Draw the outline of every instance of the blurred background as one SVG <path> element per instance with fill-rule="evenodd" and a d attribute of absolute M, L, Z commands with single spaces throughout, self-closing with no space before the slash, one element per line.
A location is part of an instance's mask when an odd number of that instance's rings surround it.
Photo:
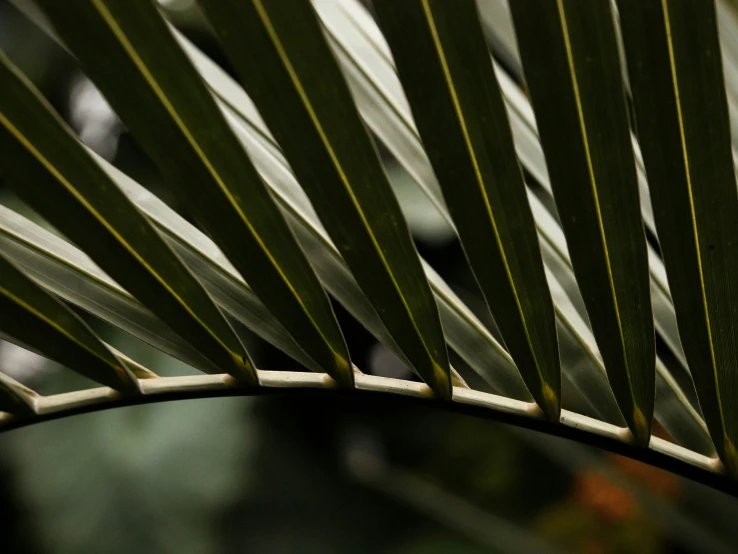
<path fill-rule="evenodd" d="M 439 412 L 393 400 L 364 402 L 275 396 L 259 398 L 226 398 L 142 406 L 73 417 L 0 435 L 0 530 L 4 553 L 116 553 L 141 552 L 184 553 L 368 553 L 417 554 L 509 552 L 641 553 L 738 552 L 738 500 L 643 464 L 568 441 L 483 420 Z M 158 173 L 75 62 L 5 0 L 0 0 L 0 47 L 33 81 L 86 144 L 160 196 Z M 493 326 L 453 233 L 401 168 L 386 154 L 386 165 L 421 253 L 486 324 Z M 0 370 L 46 394 L 92 385 L 73 372 L 0 340 Z M 336 308 L 355 363 L 368 373 L 412 379 L 408 370 L 336 304 Z M 109 343 L 162 375 L 182 375 L 194 370 L 123 333 L 81 313 Z M 208 55 L 229 69 L 192 0 L 161 0 L 173 21 Z M 299 370 L 295 362 L 240 328 L 260 368 Z M 0 183 L 0 202 L 41 222 Z M 478 388 L 461 360 L 452 356 L 452 363 Z"/>

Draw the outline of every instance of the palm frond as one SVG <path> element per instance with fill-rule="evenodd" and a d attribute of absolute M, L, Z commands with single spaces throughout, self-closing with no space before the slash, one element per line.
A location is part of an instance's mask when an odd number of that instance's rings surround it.
<path fill-rule="evenodd" d="M 73 55 L 156 165 L 181 214 L 80 143 L 43 98 L 4 56 L 0 61 L 1 177 L 55 228 L 50 230 L 0 206 L 0 334 L 107 386 L 45 397 L 0 373 L 0 429 L 107 407 L 193 397 L 296 391 L 316 395 L 395 395 L 603 446 L 736 493 L 737 468 L 734 389 L 736 325 L 733 300 L 736 193 L 729 103 L 738 98 L 733 73 L 724 84 L 723 63 L 736 65 L 738 44 L 719 42 L 715 4 L 618 0 L 616 14 L 610 0 L 537 2 L 517 0 L 498 15 L 472 0 L 374 0 L 377 21 L 355 0 L 199 1 L 244 88 L 168 23 L 151 0 L 39 0 L 48 20 L 36 21 Z M 417 251 L 372 137 L 391 153 L 457 235 L 495 324 L 488 326 Z M 415 373 L 422 382 L 366 375 L 354 366 L 328 295 Z M 79 316 L 119 328 L 205 374 L 162 378 L 104 343 Z M 255 369 L 246 351 L 244 327 L 314 373 Z M 448 346 L 476 375 L 449 366 Z M 654 419 L 670 434 L 671 441 L 650 436 Z M 636 113 L 632 123 L 627 108 L 631 97 Z"/>
<path fill-rule="evenodd" d="M 553 304 L 547 287 L 532 214 L 526 196 L 522 173 L 516 155 L 502 97 L 498 87 L 473 0 L 453 4 L 435 2 L 405 3 L 375 2 L 378 17 L 390 45 L 419 130 L 468 260 L 507 346 L 535 400 L 552 420 L 557 420 L 560 412 L 560 372 Z M 471 125 L 480 120 L 485 125 Z"/>
<path fill-rule="evenodd" d="M 734 406 L 731 400 L 735 377 L 736 343 L 732 331 L 737 323 L 731 282 L 738 278 L 738 259 L 735 240 L 738 230 L 738 196 L 732 157 L 727 100 L 723 80 L 714 6 L 708 3 L 683 6 L 664 3 L 643 8 L 626 1 L 620 4 L 621 22 L 627 55 L 642 151 L 654 202 L 654 213 L 679 325 L 682 333 L 685 354 L 690 364 L 705 418 L 721 458 L 733 467 L 738 467 Z M 695 39 L 701 45 L 694 49 Z"/>
<path fill-rule="evenodd" d="M 341 382 L 349 384 L 353 376 L 345 343 L 326 295 L 252 164 L 229 129 L 215 102 L 168 30 L 163 19 L 151 2 L 138 2 L 134 9 L 127 3 L 82 2 L 63 6 L 55 2 L 41 4 L 54 23 L 55 29 L 77 57 L 124 122 L 158 166 L 172 190 L 185 201 L 187 208 L 292 335 L 319 365 Z M 117 85 L 123 77 L 130 87 L 124 90 Z M 95 33 L 81 32 L 85 28 L 95 28 Z"/>

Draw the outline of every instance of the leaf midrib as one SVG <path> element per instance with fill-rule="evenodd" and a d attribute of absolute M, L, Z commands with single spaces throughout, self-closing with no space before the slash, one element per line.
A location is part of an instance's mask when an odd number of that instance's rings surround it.
<path fill-rule="evenodd" d="M 118 232 L 57 169 L 1 112 L 0 121 L 17 139 L 72 196 L 122 245 L 170 294 L 203 329 L 227 351 L 232 352 L 221 340 L 193 311 L 189 306 L 148 263 L 138 253 Z"/>
<path fill-rule="evenodd" d="M 526 319 L 520 300 L 516 285 L 513 279 L 496 222 L 485 187 L 484 179 L 481 172 L 455 86 L 453 82 L 442 43 L 441 43 L 433 15 L 428 0 L 421 0 L 422 7 L 429 27 L 452 101 L 464 138 L 466 148 L 473 166 L 477 184 L 481 193 L 494 233 L 496 243 L 502 259 L 508 281 L 512 290 L 518 312 L 522 321 L 525 334 L 529 349 L 533 357 L 537 372 L 542 383 L 549 385 L 543 375 L 536 350 L 533 346 Z"/>
<path fill-rule="evenodd" d="M 617 322 L 626 376 L 633 405 L 635 410 L 640 410 L 635 398 L 626 348 L 621 318 L 608 247 L 605 235 L 604 227 L 591 154 L 590 150 L 589 141 L 577 79 L 565 12 L 562 0 L 557 0 L 557 9 L 562 27 L 562 32 L 572 85 L 585 154 L 591 188 L 593 194 L 600 235 L 604 252 L 609 285 L 613 299 L 613 305 Z M 633 413 L 634 419 L 637 414 Z"/>
<path fill-rule="evenodd" d="M 305 305 L 303 300 L 272 255 L 259 234 L 246 216 L 218 173 L 202 150 L 158 83 L 136 51 L 115 19 L 101 0 L 91 0 L 91 1 L 141 74 L 148 83 L 157 97 L 210 174 L 221 192 L 246 226 L 271 264 L 300 306 L 302 310 L 315 329 L 337 358 L 343 360 L 343 356 L 334 350 L 320 328 L 311 316 Z M 216 340 L 220 341 L 214 334 L 213 336 Z"/>
<path fill-rule="evenodd" d="M 60 325 L 55 321 L 49 318 L 44 314 L 7 289 L 0 285 L 0 294 L 1 294 L 37 318 L 53 328 L 72 342 L 76 344 L 109 367 L 113 369 L 118 373 L 126 373 L 122 366 L 113 365 L 110 360 L 106 360 L 101 354 L 92 349 L 85 343 L 81 342 L 64 327 Z M 111 356 L 115 357 L 112 353 Z"/>
<path fill-rule="evenodd" d="M 680 143 L 685 166 L 685 175 L 690 209 L 692 229 L 694 238 L 700 284 L 700 290 L 707 329 L 709 347 L 716 393 L 716 398 L 722 426 L 725 434 L 725 420 L 719 383 L 719 379 L 708 305 L 705 288 L 705 283 L 696 213 L 694 202 L 689 160 L 681 103 L 680 92 L 672 36 L 668 4 L 666 0 L 662 0 L 662 11 L 664 15 L 665 31 L 667 45 L 677 114 L 677 119 L 680 135 Z"/>
<path fill-rule="evenodd" d="M 418 337 L 429 358 L 434 366 L 438 364 L 427 345 L 404 295 L 403 295 L 396 278 L 383 253 L 363 211 L 351 188 L 346 175 L 331 145 L 296 72 L 289 59 L 278 35 L 261 0 L 252 0 L 257 13 L 261 20 L 303 104 L 308 113 L 312 123 L 329 155 L 344 187 L 370 238 L 377 254 L 382 261 Z"/>
<path fill-rule="evenodd" d="M 83 274 L 92 281 L 109 290 L 114 294 L 125 298 L 138 304 L 140 304 L 133 296 L 110 277 L 106 279 L 101 275 L 91 271 L 45 247 L 38 244 L 7 228 L 0 223 L 0 234 L 4 235 L 7 239 L 16 243 L 37 253 L 43 257 L 50 259 L 59 264 L 75 272 Z"/>

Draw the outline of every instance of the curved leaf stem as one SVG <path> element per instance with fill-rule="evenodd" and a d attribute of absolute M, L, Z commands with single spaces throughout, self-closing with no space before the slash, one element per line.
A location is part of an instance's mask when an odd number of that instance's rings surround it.
<path fill-rule="evenodd" d="M 738 482 L 728 477 L 718 459 L 701 455 L 659 438 L 652 437 L 648 448 L 638 447 L 629 430 L 562 409 L 559 423 L 549 422 L 536 404 L 453 386 L 453 399 L 449 401 L 438 400 L 424 383 L 414 382 L 355 373 L 356 389 L 341 388 L 328 374 L 258 370 L 260 387 L 246 386 L 227 374 L 153 378 L 139 381 L 143 394 L 136 396 L 125 396 L 107 387 L 103 387 L 49 396 L 40 396 L 34 400 L 35 416 L 23 416 L 0 412 L 0 432 L 65 417 L 120 407 L 177 400 L 237 396 L 256 396 L 297 394 L 315 397 L 317 401 L 326 397 L 348 399 L 371 398 L 384 408 L 391 402 L 419 404 L 453 413 L 463 414 L 534 430 L 596 447 L 652 465 L 734 496 L 738 498 Z"/>

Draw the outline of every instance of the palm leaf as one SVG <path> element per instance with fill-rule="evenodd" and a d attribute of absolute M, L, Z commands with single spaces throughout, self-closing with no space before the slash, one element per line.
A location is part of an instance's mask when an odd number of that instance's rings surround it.
<path fill-rule="evenodd" d="M 545 190 L 547 194 L 552 195 L 549 178 L 538 136 L 534 115 L 528 100 L 515 82 L 502 69 L 497 72 L 511 119 L 518 155 L 524 167 Z M 668 287 L 662 260 L 658 255 L 653 255 L 653 249 L 649 246 L 649 266 L 651 277 L 651 294 L 655 328 L 678 363 L 673 369 L 679 373 L 675 382 L 693 398 L 693 386 L 678 334 L 675 314 Z M 482 0 L 480 5 L 490 9 L 482 12 L 482 18 L 495 49 L 495 54 L 506 61 L 513 72 L 522 72 L 519 54 L 514 36 L 507 2 L 496 0 Z M 641 214 L 648 232 L 657 236 L 650 196 L 642 160 L 636 139 L 632 137 L 636 154 Z"/>
<path fill-rule="evenodd" d="M 732 473 L 738 472 L 738 453 L 735 446 L 738 436 L 738 417 L 734 405 L 736 346 L 733 331 L 738 323 L 733 305 L 736 300 L 731 283 L 738 277 L 738 258 L 735 241 L 738 230 L 738 197 L 730 144 L 730 127 L 717 32 L 715 8 L 711 3 L 650 3 L 620 2 L 619 6 L 642 152 L 654 201 L 654 213 L 685 354 L 690 364 L 701 406 L 715 445 L 723 461 Z M 699 40 L 700 48 L 693 48 L 694 40 Z"/>
<path fill-rule="evenodd" d="M 30 276 L 45 288 L 63 299 L 168 354 L 206 373 L 217 373 L 219 368 L 168 327 L 147 308 L 96 266 L 88 256 L 64 240 L 5 207 L 0 206 L 0 248 Z M 154 214 L 169 221 L 170 226 L 158 225 L 166 239 L 204 284 L 223 311 L 281 350 L 308 367 L 311 361 L 241 280 L 215 256 L 209 258 L 204 252 L 216 249 L 195 227 L 183 220 L 144 189 L 113 168 L 103 166 L 145 214 Z M 174 239 L 176 227 L 187 238 L 183 243 Z"/>
<path fill-rule="evenodd" d="M 5 58 L 0 58 L 0 71 L 4 84 L 0 97 L 0 105 L 6 115 L 1 116 L 0 145 L 6 154 L 16 157 L 16 163 L 0 169 L 0 174 L 16 187 L 17 192 L 64 233 L 94 256 L 98 264 L 141 298 L 166 322 L 188 341 L 198 346 L 214 365 L 250 382 L 255 380 L 252 363 L 232 330 L 205 291 L 163 241 L 145 217 L 132 205 L 98 165 L 92 160 L 38 93 Z"/>
<path fill-rule="evenodd" d="M 450 383 L 446 350 L 437 310 L 403 217 L 372 143 L 363 126 L 344 80 L 323 36 L 317 19 L 309 3 L 301 1 L 281 5 L 256 0 L 242 3 L 202 2 L 204 9 L 245 83 L 245 87 L 279 143 L 328 232 L 366 295 L 412 365 L 440 397 L 450 396 Z"/>
<path fill-rule="evenodd" d="M 105 383 L 120 367 L 128 383 L 44 397 L 5 375 L 0 376 L 0 427 L 8 429 L 36 421 L 113 406 L 216 395 L 263 394 L 288 388 L 316 395 L 397 395 L 418 401 L 452 397 L 439 408 L 480 415 L 600 445 L 737 493 L 738 488 L 721 476 L 710 434 L 725 467 L 735 472 L 730 397 L 732 346 L 730 224 L 737 198 L 729 161 L 730 132 L 719 56 L 699 57 L 719 50 L 713 7 L 651 6 L 622 1 L 619 21 L 606 0 L 510 3 L 514 27 L 506 10 L 479 14 L 471 0 L 452 5 L 438 0 L 375 3 L 384 34 L 356 0 L 291 1 L 201 2 L 247 91 L 167 23 L 149 0 L 72 0 L 72 5 L 40 1 L 61 38 L 159 168 L 180 215 L 119 170 L 82 147 L 14 68 L 3 65 L 11 85 L 0 92 L 6 151 L 0 171 L 64 236 L 55 235 L 6 208 L 0 208 L 0 248 L 3 283 L 27 299 L 26 307 L 10 301 L 0 324 L 1 336 Z M 365 124 L 417 183 L 460 240 L 484 298 L 467 302 L 418 254 Z M 242 349 L 236 333 L 244 326 L 315 373 L 253 370 L 250 389 L 221 374 L 163 378 L 100 341 L 67 305 L 117 327 L 204 372 L 236 371 L 221 354 Z M 323 287 L 367 330 L 427 383 L 367 376 L 351 366 L 344 340 Z M 446 342 L 484 381 L 485 392 L 471 389 L 447 363 Z M 190 306 L 206 323 L 193 335 L 191 317 L 175 317 L 172 308 Z M 626 58 L 646 61 L 625 76 L 617 28 L 623 31 Z M 649 436 L 652 412 L 675 442 Z M 496 324 L 485 325 L 473 312 L 486 300 Z M 625 102 L 633 92 L 638 134 L 632 134 Z M 684 39 L 690 14 L 701 21 L 691 43 Z M 735 45 L 724 37 L 727 66 L 735 65 Z M 482 25 L 503 67 L 491 58 L 482 38 Z M 701 419 L 690 382 L 693 376 L 708 425 Z M 685 313 L 697 313 L 704 299 L 706 318 L 686 321 Z M 208 344 L 209 329 L 229 348 Z M 693 214 L 683 208 L 690 194 L 696 200 Z M 526 80 L 532 103 L 515 81 Z M 707 186 L 690 193 L 689 181 Z M 676 194 L 665 194 L 667 184 L 677 184 Z M 655 357 L 654 331 L 663 356 Z M 185 300 L 173 305 L 170 289 Z M 130 251 L 146 263 L 131 263 Z M 655 36 L 658 48 L 644 47 Z"/>
<path fill-rule="evenodd" d="M 637 177 L 629 133 L 626 107 L 621 80 L 617 47 L 609 4 L 606 0 L 583 3 L 558 1 L 540 4 L 523 0 L 511 4 L 522 59 L 557 205 L 577 278 L 613 391 L 631 431 L 641 444 L 648 444 L 655 392 L 654 333 L 649 290 L 646 246 L 638 196 Z"/>
<path fill-rule="evenodd" d="M 417 131 L 392 64 L 388 49 L 378 28 L 361 5 L 354 1 L 347 0 L 342 2 L 320 1 L 317 6 L 337 55 L 343 64 L 360 110 L 367 123 L 395 155 L 445 219 L 451 219 Z M 596 344 L 589 328 L 587 314 L 573 273 L 564 235 L 556 220 L 533 192 L 529 190 L 528 197 L 535 219 L 548 280 L 554 299 L 565 381 L 571 384 L 593 413 L 611 423 L 622 423 L 622 417 L 615 406 L 609 384 L 602 377 L 605 370 Z M 692 387 L 689 375 L 677 382 L 662 363 L 657 363 L 657 379 L 658 401 L 655 407 L 656 417 L 673 437 L 678 435 L 689 447 L 706 454 L 715 452 L 702 419 L 679 386 Z M 542 151 L 538 142 L 532 110 L 510 79 L 499 68 L 497 72 L 512 120 L 517 151 L 525 167 L 549 193 L 550 187 Z M 679 341 L 665 275 L 660 259 L 650 259 L 652 270 L 652 289 L 663 291 L 656 318 L 659 329 L 666 328 L 671 334 L 664 338 L 668 342 Z M 481 359 L 471 360 L 460 354 L 482 376 L 490 373 Z M 450 346 L 452 329 L 444 319 L 444 326 Z M 502 374 L 496 365 L 492 375 Z M 503 390 L 492 389 L 502 394 L 511 395 Z M 496 381 L 488 378 L 494 388 Z M 429 276 L 432 287 L 435 281 Z"/>
<path fill-rule="evenodd" d="M 218 95 L 221 108 L 238 139 L 251 156 L 263 180 L 267 184 L 318 275 L 332 295 L 381 342 L 401 359 L 406 361 L 403 354 L 350 273 L 337 250 L 326 234 L 305 194 L 296 181 L 280 150 L 250 100 L 233 80 L 183 36 L 173 29 L 176 38 L 208 83 Z M 106 172 L 136 205 L 157 225 L 166 239 L 203 282 L 220 306 L 238 321 L 306 366 L 317 371 L 322 369 L 305 356 L 237 274 L 228 260 L 213 242 L 143 187 L 101 158 L 93 154 Z M 496 391 L 520 399 L 528 399 L 529 395 L 507 353 L 434 271 L 426 264 L 424 268 L 434 288 L 444 320 L 449 326 L 449 342 L 456 346 L 462 356 Z M 142 338 L 140 329 L 129 330 L 124 317 L 122 328 L 197 368 L 202 362 L 181 351 L 172 352 L 156 342 L 157 336 L 145 332 Z M 58 39 L 46 21 L 39 19 L 37 13 L 29 13 L 36 23 L 54 38 Z M 462 377 L 452 368 L 452 379 L 455 385 L 466 386 Z M 81 306 L 85 298 L 71 300 Z M 93 303 L 93 309 L 105 306 Z M 157 325 L 149 320 L 147 325 Z"/>
<path fill-rule="evenodd" d="M 297 182 L 280 149 L 250 99 L 233 79 L 182 35 L 175 31 L 175 35 L 186 53 L 217 97 L 223 111 L 237 136 L 252 157 L 255 165 L 274 195 L 323 284 L 340 303 L 385 346 L 403 360 L 404 355 L 356 282 L 322 226 L 306 195 Z M 423 268 L 436 300 L 448 343 L 495 392 L 521 400 L 527 400 L 531 398 L 511 358 L 500 344 L 430 265 L 423 261 Z M 452 368 L 452 379 L 459 383 L 463 381 Z M 410 147 L 416 143 L 408 141 Z M 443 216 L 449 218 L 446 211 Z"/>
<path fill-rule="evenodd" d="M 53 21 L 57 32 L 94 78 L 106 97 L 158 166 L 172 190 L 183 196 L 188 208 L 278 319 L 316 363 L 342 383 L 350 385 L 353 377 L 346 346 L 326 295 L 252 164 L 228 128 L 221 113 L 151 2 L 81 1 L 73 6 L 44 1 L 39 4 Z M 129 84 L 127 88 L 118 87 L 121 77 Z M 82 27 L 95 33 L 81 32 Z"/>
<path fill-rule="evenodd" d="M 391 47 L 422 138 L 442 187 L 445 198 L 468 259 L 507 347 L 515 360 L 534 398 L 552 420 L 558 420 L 560 408 L 560 371 L 554 312 L 544 273 L 535 227 L 504 107 L 473 2 L 466 0 L 453 4 L 421 1 L 417 2 L 375 2 L 380 22 Z M 490 122 L 482 127 L 472 126 L 470 121 Z M 429 60 L 427 64 L 418 64 L 419 59 Z M 478 83 L 490 83 L 481 88 Z"/>
<path fill-rule="evenodd" d="M 85 323 L 58 300 L 36 284 L 5 257 L 0 256 L 0 327 L 10 333 L 16 339 L 54 360 L 73 368 L 87 377 L 116 389 L 131 393 L 138 393 L 138 382 L 130 371 L 95 335 Z"/>

